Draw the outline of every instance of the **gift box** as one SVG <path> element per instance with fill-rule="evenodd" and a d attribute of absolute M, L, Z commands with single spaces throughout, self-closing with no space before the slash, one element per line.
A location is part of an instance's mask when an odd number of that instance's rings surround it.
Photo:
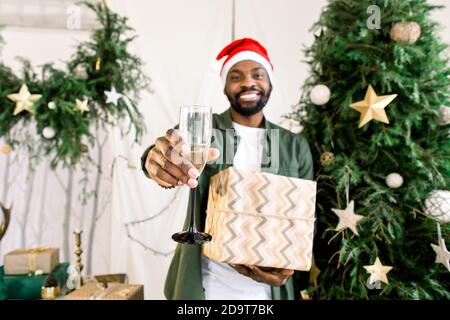
<path fill-rule="evenodd" d="M 104 284 L 111 283 L 128 283 L 128 278 L 127 274 L 121 273 L 116 273 L 118 274 L 113 274 L 95 275 L 94 277 L 97 282 L 104 283 Z"/>
<path fill-rule="evenodd" d="M 263 267 L 280 268 L 308 271 L 311 266 L 315 215 L 316 181 L 281 176 L 256 171 L 240 170 L 230 167 L 212 177 L 210 181 L 205 232 L 212 234 L 212 241 L 203 245 L 203 254 L 216 261 L 236 264 L 255 265 Z"/>
<path fill-rule="evenodd" d="M 0 267 L 0 282 L 3 282 L 5 289 L 5 295 L 7 299 L 24 299 L 26 300 L 41 299 L 41 289 L 48 274 L 34 275 L 3 275 L 3 267 Z M 69 263 L 60 263 L 53 271 L 52 273 L 58 282 L 59 286 L 64 287 L 67 280 L 67 268 L 69 267 Z"/>
<path fill-rule="evenodd" d="M 135 285 L 115 283 L 109 283 L 105 285 L 104 283 L 89 283 L 84 285 L 79 289 L 75 290 L 64 297 L 65 300 L 143 300 L 144 296 L 143 285 Z"/>
<path fill-rule="evenodd" d="M 23 249 L 18 249 L 8 253 L 4 257 L 4 274 L 9 275 L 33 274 L 37 271 L 40 271 L 37 273 L 50 273 L 59 263 L 59 248 L 43 247 L 35 247 L 37 248 Z"/>

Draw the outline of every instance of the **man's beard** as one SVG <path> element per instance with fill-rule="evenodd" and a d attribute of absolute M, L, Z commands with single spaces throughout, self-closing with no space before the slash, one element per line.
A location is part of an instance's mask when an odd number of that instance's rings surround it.
<path fill-rule="evenodd" d="M 269 99 L 272 89 L 272 85 L 266 97 L 266 92 L 262 89 L 258 89 L 253 86 L 249 88 L 245 86 L 240 92 L 233 97 L 226 92 L 225 93 L 229 101 L 232 108 L 238 113 L 243 116 L 251 116 L 261 111 L 266 105 Z M 254 91 L 258 91 L 260 98 L 254 107 L 243 107 L 239 101 L 239 96 L 243 93 L 250 90 Z"/>

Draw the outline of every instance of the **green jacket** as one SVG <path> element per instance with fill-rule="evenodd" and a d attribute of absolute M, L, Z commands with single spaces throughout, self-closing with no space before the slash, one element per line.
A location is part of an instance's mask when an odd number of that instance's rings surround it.
<path fill-rule="evenodd" d="M 309 146 L 305 138 L 300 134 L 295 134 L 268 121 L 264 117 L 264 125 L 267 130 L 267 142 L 264 147 L 261 171 L 286 176 L 312 180 L 314 176 L 312 158 Z M 200 231 L 204 229 L 210 178 L 216 174 L 232 165 L 232 157 L 237 149 L 239 138 L 234 132 L 231 115 L 229 109 L 221 114 L 213 114 L 213 126 L 216 130 L 213 134 L 211 146 L 220 150 L 221 156 L 217 160 L 208 163 L 198 180 L 195 214 L 196 224 Z M 204 299 L 202 284 L 201 257 L 201 245 L 184 245 L 178 244 L 169 269 L 165 285 L 165 295 L 167 299 Z M 272 297 L 276 300 L 287 299 L 294 300 L 294 279 L 305 282 L 308 272 L 297 272 L 283 287 L 272 287 Z M 141 159 L 142 168 L 147 176 L 144 166 L 148 152 L 154 146 L 150 146 L 144 153 Z M 187 229 L 189 222 L 188 214 L 183 229 Z M 188 213 L 190 212 L 191 203 L 188 203 Z"/>

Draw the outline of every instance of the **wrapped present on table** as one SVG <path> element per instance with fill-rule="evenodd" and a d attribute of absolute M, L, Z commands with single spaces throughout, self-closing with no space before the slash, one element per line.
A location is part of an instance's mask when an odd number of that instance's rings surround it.
<path fill-rule="evenodd" d="M 212 235 L 212 241 L 203 246 L 203 254 L 217 261 L 236 264 L 255 265 L 263 267 L 292 269 L 296 270 L 307 271 L 311 268 L 315 215 L 316 181 L 281 176 L 255 171 L 239 170 L 231 167 L 211 177 L 209 190 L 205 231 Z"/>
<path fill-rule="evenodd" d="M 0 267 L 0 282 L 3 282 L 5 289 L 5 294 L 7 299 L 24 299 L 26 300 L 41 299 L 41 290 L 48 275 L 49 274 L 31 275 L 3 275 L 3 267 Z M 52 274 L 61 288 L 65 286 L 67 279 L 67 268 L 69 267 L 69 263 L 65 262 L 66 263 L 60 263 L 56 268 L 52 270 Z"/>
<path fill-rule="evenodd" d="M 111 274 L 95 275 L 94 277 L 96 281 L 102 283 L 106 284 L 109 283 L 124 283 L 122 284 L 128 283 L 128 278 L 127 274 L 123 273 L 119 273 L 115 274 Z"/>
<path fill-rule="evenodd" d="M 50 273 L 59 263 L 59 249 L 50 247 L 35 247 L 37 248 L 22 249 L 18 249 L 8 253 L 4 257 L 4 273 L 7 275 L 15 275 L 41 273 Z"/>
<path fill-rule="evenodd" d="M 137 285 L 114 283 L 109 283 L 105 285 L 104 283 L 89 283 L 84 285 L 79 289 L 75 290 L 64 297 L 65 300 L 143 300 L 144 296 L 143 285 Z"/>

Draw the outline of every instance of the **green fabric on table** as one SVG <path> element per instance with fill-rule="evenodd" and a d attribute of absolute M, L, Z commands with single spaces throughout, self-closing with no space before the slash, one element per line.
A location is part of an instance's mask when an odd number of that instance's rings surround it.
<path fill-rule="evenodd" d="M 0 300 L 6 300 L 7 298 L 6 292 L 6 288 L 3 281 L 3 267 L 0 267 Z"/>
<path fill-rule="evenodd" d="M 1 298 L 1 282 L 6 289 L 6 299 L 17 299 L 32 300 L 41 298 L 41 289 L 48 274 L 44 274 L 35 276 L 21 275 L 4 275 L 3 266 L 0 266 L 0 300 Z M 69 267 L 69 263 L 65 262 L 66 263 L 61 263 L 52 271 L 61 288 L 64 286 L 67 280 L 67 268 Z"/>

